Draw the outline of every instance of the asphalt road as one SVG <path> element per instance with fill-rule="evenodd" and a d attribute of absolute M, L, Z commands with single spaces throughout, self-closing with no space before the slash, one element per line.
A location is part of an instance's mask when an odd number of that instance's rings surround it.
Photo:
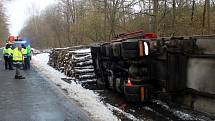
<path fill-rule="evenodd" d="M 66 98 L 66 96 L 54 86 L 49 82 L 38 74 L 38 72 L 33 69 L 26 71 L 21 71 L 27 79 L 21 80 L 14 80 L 15 70 L 10 71 L 4 69 L 4 64 L 2 60 L 2 55 L 0 55 L 0 121 L 89 121 L 90 119 L 85 112 L 84 112 L 74 103 L 70 100 Z"/>

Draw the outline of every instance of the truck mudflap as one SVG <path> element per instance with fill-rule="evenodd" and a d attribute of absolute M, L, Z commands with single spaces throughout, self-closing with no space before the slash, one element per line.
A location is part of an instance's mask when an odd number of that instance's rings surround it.
<path fill-rule="evenodd" d="M 124 85 L 124 89 L 125 99 L 126 97 L 127 101 L 132 102 L 145 102 L 150 100 L 152 95 L 152 87 L 149 85 L 131 85 L 126 84 Z"/>

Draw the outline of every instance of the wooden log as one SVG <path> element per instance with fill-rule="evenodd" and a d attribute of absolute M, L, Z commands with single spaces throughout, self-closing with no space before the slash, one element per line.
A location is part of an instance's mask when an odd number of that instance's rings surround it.
<path fill-rule="evenodd" d="M 80 46 L 78 47 L 57 48 L 51 50 L 49 60 L 48 64 L 58 70 L 62 72 L 69 77 L 72 77 L 81 82 L 85 82 L 90 81 L 95 82 L 95 76 L 94 69 L 92 65 L 92 57 L 89 48 L 82 48 Z"/>

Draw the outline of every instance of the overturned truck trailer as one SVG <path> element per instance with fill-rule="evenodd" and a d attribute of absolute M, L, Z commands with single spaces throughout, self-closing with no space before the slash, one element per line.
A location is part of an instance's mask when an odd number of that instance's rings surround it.
<path fill-rule="evenodd" d="M 153 33 L 145 33 L 142 31 L 138 31 L 134 32 L 121 34 L 114 38 L 111 42 L 98 44 L 91 47 L 91 52 L 95 71 L 97 79 L 97 85 L 101 88 L 110 88 L 124 94 L 128 101 L 140 101 L 142 102 L 164 95 L 171 98 L 175 97 L 177 99 L 177 95 L 194 94 L 214 98 L 215 90 L 215 36 L 202 36 L 180 37 L 169 37 L 159 38 Z"/>

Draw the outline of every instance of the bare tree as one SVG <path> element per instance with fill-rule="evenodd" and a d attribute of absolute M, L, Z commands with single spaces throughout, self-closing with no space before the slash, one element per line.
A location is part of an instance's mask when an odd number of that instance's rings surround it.
<path fill-rule="evenodd" d="M 174 35 L 175 31 L 175 25 L 176 11 L 176 1 L 174 0 L 172 0 L 172 8 L 173 6 L 172 12 L 173 10 L 172 16 L 173 14 L 172 21 L 172 31 Z"/>
<path fill-rule="evenodd" d="M 214 0 L 197 1 L 195 0 L 129 0 L 59 0 L 58 4 L 48 8 L 38 15 L 33 15 L 29 21 L 26 24 L 25 28 L 23 28 L 23 32 L 26 36 L 33 37 L 35 45 L 41 46 L 60 47 L 82 44 L 88 44 L 93 42 L 104 41 L 108 41 L 114 36 L 122 32 L 128 32 L 136 30 L 140 28 L 144 28 L 145 32 L 155 32 L 161 36 L 182 35 L 205 34 L 209 34 L 215 31 L 215 18 L 211 16 L 215 14 Z"/>
<path fill-rule="evenodd" d="M 159 1 L 157 0 L 153 0 L 154 8 L 154 12 L 153 10 L 154 14 L 154 19 L 153 26 L 154 24 L 153 31 L 153 32 L 158 33 L 158 5 Z"/>

